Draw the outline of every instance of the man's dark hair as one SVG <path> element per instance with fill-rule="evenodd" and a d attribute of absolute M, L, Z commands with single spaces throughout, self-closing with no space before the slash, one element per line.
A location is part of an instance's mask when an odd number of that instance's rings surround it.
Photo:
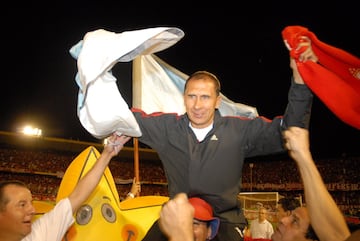
<path fill-rule="evenodd" d="M 292 211 L 296 209 L 296 208 L 301 206 L 300 202 L 297 198 L 291 197 L 285 197 L 278 200 L 278 204 L 281 204 L 284 211 Z"/>
<path fill-rule="evenodd" d="M 285 197 L 278 200 L 278 204 L 281 204 L 284 211 L 292 211 L 301 206 L 299 199 L 292 197 Z M 308 227 L 307 232 L 306 230 L 305 238 L 315 241 L 318 241 L 319 239 L 315 232 L 311 224 Z"/>

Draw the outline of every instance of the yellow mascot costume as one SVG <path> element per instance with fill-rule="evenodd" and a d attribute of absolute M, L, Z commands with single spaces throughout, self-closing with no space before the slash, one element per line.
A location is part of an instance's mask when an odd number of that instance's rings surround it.
<path fill-rule="evenodd" d="M 95 240 L 110 241 L 140 241 L 154 222 L 158 219 L 160 210 L 163 203 L 167 201 L 169 197 L 159 196 L 144 196 L 126 200 L 120 203 L 120 199 L 116 187 L 114 180 L 109 168 L 107 168 L 104 173 L 98 185 L 91 195 L 74 215 L 76 222 L 70 227 L 63 240 L 66 241 L 91 241 Z M 69 195 L 77 183 L 89 170 L 94 164 L 100 155 L 94 146 L 90 146 L 78 155 L 72 162 L 67 169 L 64 175 L 57 194 L 56 202 Z"/>

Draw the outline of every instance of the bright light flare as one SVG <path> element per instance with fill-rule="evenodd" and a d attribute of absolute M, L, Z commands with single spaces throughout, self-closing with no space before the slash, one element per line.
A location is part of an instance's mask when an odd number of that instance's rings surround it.
<path fill-rule="evenodd" d="M 42 134 L 42 130 L 38 128 L 34 128 L 30 126 L 25 126 L 23 129 L 22 133 L 26 135 L 37 136 L 41 136 Z"/>

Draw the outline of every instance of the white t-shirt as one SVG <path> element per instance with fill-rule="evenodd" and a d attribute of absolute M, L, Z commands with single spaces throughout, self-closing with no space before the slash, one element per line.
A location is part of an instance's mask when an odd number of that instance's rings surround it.
<path fill-rule="evenodd" d="M 53 209 L 36 220 L 32 225 L 32 232 L 20 241 L 61 241 L 63 238 L 66 232 L 69 228 L 75 221 L 73 217 L 71 204 L 69 198 L 64 198 L 57 203 Z"/>
<path fill-rule="evenodd" d="M 193 130 L 199 142 L 203 141 L 209 131 L 213 128 L 213 124 L 212 124 L 207 127 L 199 129 L 192 126 L 190 122 L 189 125 L 192 130 Z"/>
<path fill-rule="evenodd" d="M 252 238 L 256 238 L 271 239 L 271 237 L 274 232 L 272 224 L 267 220 L 262 221 L 260 224 L 259 219 L 256 219 L 252 221 L 250 227 L 251 236 Z"/>

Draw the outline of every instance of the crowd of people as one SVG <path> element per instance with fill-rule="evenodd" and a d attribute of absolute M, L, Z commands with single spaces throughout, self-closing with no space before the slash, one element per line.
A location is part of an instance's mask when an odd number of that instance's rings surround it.
<path fill-rule="evenodd" d="M 309 136 L 307 129 L 296 127 L 291 127 L 284 132 L 285 146 L 289 151 L 289 155 L 293 158 L 296 163 L 304 185 L 305 192 L 306 206 L 297 206 L 299 203 L 291 203 L 284 200 L 280 201 L 283 211 L 281 214 L 281 219 L 270 239 L 265 240 L 278 241 L 326 241 L 337 241 L 341 240 L 346 241 L 355 241 L 360 239 L 360 230 L 350 231 L 340 210 L 332 198 L 325 186 L 322 178 L 315 164 L 310 151 Z M 191 241 L 195 240 L 192 236 L 193 230 L 191 223 L 194 215 L 193 209 L 189 203 L 186 193 L 179 193 L 162 208 L 159 221 L 161 229 L 171 241 L 184 240 Z"/>
<path fill-rule="evenodd" d="M 64 152 L 49 150 L 34 150 L 3 146 L 0 149 L 0 177 L 3 179 L 17 179 L 29 184 L 35 199 L 42 200 L 47 200 L 54 201 L 63 175 L 70 164 L 79 153 Z M 142 186 L 142 195 L 159 195 L 166 196 L 168 195 L 166 179 L 162 168 L 158 160 L 142 162 L 138 175 L 145 180 L 141 180 Z M 131 181 L 134 176 L 134 164 L 132 160 L 123 160 L 115 157 L 113 162 L 108 165 L 114 178 L 118 192 L 121 197 L 125 197 L 132 185 Z"/>
<path fill-rule="evenodd" d="M 21 180 L 28 184 L 36 200 L 45 200 L 54 201 L 61 181 L 61 177 L 72 160 L 76 157 L 77 153 L 65 153 L 57 151 L 51 151 L 47 150 L 41 151 L 28 150 L 19 148 L 10 147 L 0 147 L 0 175 L 1 179 L 16 179 Z M 315 162 L 326 183 L 343 184 L 348 187 L 354 186 L 353 190 L 332 189 L 328 187 L 341 210 L 348 215 L 360 216 L 360 207 L 357 200 L 360 200 L 360 186 L 355 187 L 355 185 L 360 183 L 360 175 L 358 171 L 360 167 L 359 157 L 345 157 L 347 158 L 329 159 L 320 159 Z M 272 158 L 272 161 L 259 160 L 255 162 L 253 169 L 253 182 L 252 191 L 258 192 L 269 191 L 277 191 L 284 196 L 303 196 L 303 190 L 295 164 L 286 159 L 281 156 L 280 160 Z M 168 196 L 167 183 L 165 175 L 161 163 L 157 160 L 140 162 L 140 174 L 142 186 L 142 190 L 141 195 L 157 195 Z M 120 160 L 114 157 L 114 161 L 108 165 L 113 175 L 115 180 L 120 179 L 130 180 L 134 175 L 134 165 L 132 160 Z M 245 162 L 243 170 L 243 191 L 250 192 L 250 171 L 249 162 Z M 126 184 L 116 184 L 120 196 L 124 198 L 131 187 L 131 181 Z M 287 184 L 286 190 L 281 188 L 273 189 L 274 186 L 278 187 L 283 183 L 292 183 L 297 186 L 293 190 L 289 189 Z M 275 165 L 280 171 L 267 176 L 268 171 L 273 169 Z M 276 209 L 272 206 L 271 211 Z"/>
<path fill-rule="evenodd" d="M 2 146 L 0 149 L 0 177 L 5 180 L 10 179 L 16 179 L 21 180 L 28 184 L 36 200 L 45 200 L 54 201 L 61 181 L 62 176 L 71 162 L 78 154 L 73 153 L 45 150 L 41 151 Z M 346 157 L 335 159 L 317 159 L 316 164 L 336 202 L 345 214 L 356 216 L 360 215 L 360 205 L 357 200 L 360 200 L 360 175 L 358 171 L 360 167 L 359 157 Z M 271 161 L 259 160 L 255 162 L 253 169 L 253 184 L 251 190 L 255 192 L 272 191 L 277 191 L 284 196 L 303 196 L 303 189 L 299 174 L 294 163 L 290 163 L 288 159 L 284 159 L 281 155 L 279 159 L 272 158 Z M 140 159 L 140 175 L 142 186 L 141 195 L 157 195 L 168 196 L 167 181 L 161 164 L 158 160 L 142 162 Z M 132 160 L 120 160 L 114 157 L 114 161 L 108 164 L 116 183 L 117 179 L 126 180 L 131 180 L 134 175 L 134 165 Z M 244 165 L 242 185 L 245 192 L 250 192 L 250 168 L 248 160 Z M 131 187 L 131 181 L 124 183 L 117 183 L 118 192 L 121 197 L 125 197 Z M 328 183 L 338 184 L 342 184 L 347 187 L 353 186 L 355 189 L 332 189 Z M 268 176 L 268 171 L 273 169 L 275 165 L 280 171 Z M 289 182 L 297 186 L 293 189 L 289 188 Z M 280 184 L 287 183 L 286 189 L 281 187 Z M 271 212 L 274 212 L 276 207 L 269 208 Z"/>
<path fill-rule="evenodd" d="M 0 166 L 1 170 L 12 170 L 15 172 L 39 172 L 48 173 L 54 175 L 59 175 L 63 174 L 68 166 L 78 153 L 65 153 L 57 151 L 23 149 L 19 148 L 2 146 L 0 149 Z M 251 180 L 250 173 L 252 173 L 253 188 L 256 189 L 262 184 L 270 183 L 274 184 L 293 183 L 298 183 L 299 174 L 294 163 L 289 163 L 287 158 L 283 156 L 278 157 L 260 158 L 246 161 L 243 168 L 243 187 L 248 190 Z M 360 169 L 359 156 L 348 156 L 344 155 L 343 157 L 325 158 L 317 159 L 316 164 L 320 172 L 324 177 L 325 183 L 341 183 L 354 184 L 359 183 L 360 177 L 360 173 L 356 170 Z M 158 160 L 142 162 L 140 159 L 140 174 L 147 182 L 167 184 L 163 168 Z M 134 173 L 134 169 L 133 160 L 121 160 L 114 158 L 118 161 L 111 162 L 109 166 L 114 177 L 121 177 L 130 178 Z M 275 165 L 278 171 L 272 175 L 267 175 L 267 170 L 271 170 Z M 253 165 L 251 169 L 250 165 L 250 161 Z"/>

